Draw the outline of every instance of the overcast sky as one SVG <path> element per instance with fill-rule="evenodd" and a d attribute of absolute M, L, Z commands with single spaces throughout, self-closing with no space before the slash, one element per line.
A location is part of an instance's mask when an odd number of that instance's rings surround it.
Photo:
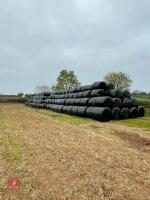
<path fill-rule="evenodd" d="M 132 90 L 136 89 L 150 91 L 150 0 L 42 0 L 0 0 L 0 93 L 10 94 L 14 94 L 21 91 L 27 93 L 34 92 L 36 85 L 44 84 L 49 85 L 54 84 L 61 69 L 65 68 L 74 70 L 82 84 L 88 84 L 98 80 L 102 80 L 105 74 L 111 71 L 122 71 L 128 73 L 133 80 Z"/>

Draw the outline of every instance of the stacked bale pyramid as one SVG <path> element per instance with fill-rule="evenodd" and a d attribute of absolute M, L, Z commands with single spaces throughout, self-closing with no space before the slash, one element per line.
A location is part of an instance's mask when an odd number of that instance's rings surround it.
<path fill-rule="evenodd" d="M 103 122 L 111 120 L 116 120 L 123 119 L 140 117 L 144 116 L 144 107 L 139 106 L 136 99 L 131 98 L 130 93 L 126 91 L 115 90 L 113 85 L 110 83 L 107 84 L 103 81 L 99 82 L 95 82 L 91 85 L 80 86 L 73 89 L 62 91 L 57 92 L 53 93 L 47 92 L 36 94 L 33 95 L 27 100 L 26 105 L 36 108 L 43 108 L 58 112 L 85 117 L 95 118 L 96 119 Z"/>

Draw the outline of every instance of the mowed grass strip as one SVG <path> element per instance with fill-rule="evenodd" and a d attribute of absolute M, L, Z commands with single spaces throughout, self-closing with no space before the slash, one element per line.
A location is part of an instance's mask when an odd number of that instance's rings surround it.
<path fill-rule="evenodd" d="M 20 159 L 22 155 L 21 147 L 17 144 L 14 138 L 8 133 L 5 135 L 5 141 L 4 141 L 7 147 L 4 153 L 5 158 L 8 159 L 13 160 L 11 161 L 16 161 Z"/>
<path fill-rule="evenodd" d="M 82 117 L 71 115 L 59 113 L 48 110 L 36 109 L 34 109 L 34 111 L 39 113 L 43 115 L 51 118 L 54 119 L 58 120 L 72 123 L 77 124 L 82 124 L 89 123 L 95 121 L 95 120 L 88 118 Z"/>
<path fill-rule="evenodd" d="M 34 111 L 39 113 L 43 115 L 51 118 L 54 119 L 71 123 L 78 124 L 85 124 L 96 121 L 93 119 L 87 118 L 76 116 L 64 114 L 51 111 L 47 110 L 38 109 L 34 109 Z M 114 123 L 122 124 L 134 127 L 146 128 L 150 129 L 150 116 L 148 112 L 145 116 L 146 117 L 135 118 L 123 120 L 112 121 L 110 122 Z"/>
<path fill-rule="evenodd" d="M 3 141 L 2 145 L 3 147 L 2 152 L 2 156 L 7 160 L 15 161 L 19 160 L 22 154 L 22 152 L 21 147 L 17 143 L 13 137 L 10 131 L 9 121 L 5 120 L 4 116 L 0 115 L 0 123 L 1 121 L 0 129 L 1 129 L 3 134 L 1 136 L 3 137 Z"/>
<path fill-rule="evenodd" d="M 142 117 L 144 118 L 129 119 L 123 120 L 113 121 L 113 123 L 125 124 L 126 125 L 134 127 L 133 126 L 135 127 L 146 128 L 150 129 L 150 117 Z"/>
<path fill-rule="evenodd" d="M 113 123 L 125 124 L 126 125 L 133 127 L 138 127 L 143 128 L 150 129 L 150 109 L 147 109 L 144 117 L 134 118 L 132 118 L 124 120 L 113 121 Z"/>

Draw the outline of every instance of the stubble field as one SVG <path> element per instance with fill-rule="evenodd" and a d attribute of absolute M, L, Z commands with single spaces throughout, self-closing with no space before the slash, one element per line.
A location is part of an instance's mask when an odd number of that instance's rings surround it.
<path fill-rule="evenodd" d="M 102 123 L 92 120 L 75 118 L 71 121 L 68 115 L 61 118 L 61 114 L 52 114 L 48 111 L 41 111 L 26 107 L 20 104 L 0 104 L 0 195 L 0 199 L 29 200 L 31 199 L 36 200 L 71 200 L 69 199 L 81 200 L 150 200 L 150 129 L 138 128 L 111 122 L 107 123 Z M 6 184 L 9 177 L 17 177 L 21 180 L 21 189 L 17 192 L 10 191 Z"/>

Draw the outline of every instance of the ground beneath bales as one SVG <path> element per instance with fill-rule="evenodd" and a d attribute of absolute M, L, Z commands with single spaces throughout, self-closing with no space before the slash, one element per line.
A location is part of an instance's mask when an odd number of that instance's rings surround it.
<path fill-rule="evenodd" d="M 150 130 L 126 126 L 110 122 L 108 123 L 102 123 L 91 120 L 84 121 L 84 123 L 70 122 L 56 119 L 20 104 L 0 104 L 0 195 L 0 199 L 28 200 L 32 199 L 39 200 L 71 200 L 69 199 L 81 200 L 150 200 Z M 7 186 L 7 180 L 11 177 L 18 177 L 21 182 L 21 187 L 19 191 L 13 192 Z"/>

